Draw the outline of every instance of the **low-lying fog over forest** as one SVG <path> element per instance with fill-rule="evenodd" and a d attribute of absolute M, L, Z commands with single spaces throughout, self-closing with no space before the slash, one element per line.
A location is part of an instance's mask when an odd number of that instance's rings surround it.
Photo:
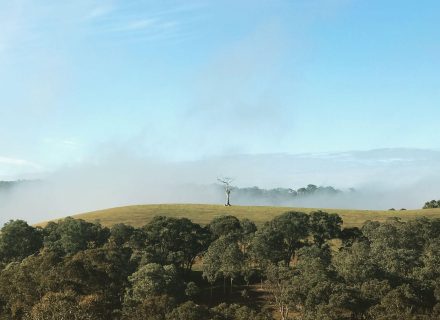
<path fill-rule="evenodd" d="M 13 217 L 19 217 L 33 222 L 88 211 L 131 204 L 166 203 L 202 203 L 223 204 L 224 192 L 217 179 L 220 175 L 234 178 L 231 199 L 232 205 L 265 205 L 362 209 L 421 208 L 426 200 L 438 197 L 440 186 L 437 182 L 440 174 L 436 168 L 440 163 L 440 151 L 409 149 L 383 149 L 372 151 L 291 155 L 286 154 L 244 155 L 205 158 L 197 161 L 177 162 L 155 161 L 122 153 L 114 152 L 84 164 L 66 167 L 51 173 L 30 176 L 34 181 L 24 181 L 13 186 L 0 188 L 0 204 L 2 223 Z M 289 189 L 296 190 L 311 185 L 334 188 L 335 192 L 318 192 L 296 196 L 288 195 Z"/>

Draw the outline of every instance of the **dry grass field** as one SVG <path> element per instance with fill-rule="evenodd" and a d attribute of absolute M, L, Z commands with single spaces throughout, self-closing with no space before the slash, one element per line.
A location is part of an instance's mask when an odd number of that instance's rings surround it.
<path fill-rule="evenodd" d="M 154 205 L 138 205 L 119 207 L 85 213 L 72 216 L 89 221 L 98 221 L 105 226 L 110 226 L 119 223 L 124 223 L 138 227 L 146 224 L 155 216 L 159 215 L 173 217 L 186 217 L 197 223 L 203 224 L 207 224 L 215 217 L 223 215 L 233 215 L 241 219 L 247 218 L 260 225 L 278 215 L 288 211 L 301 211 L 307 213 L 318 210 L 339 214 L 343 219 L 345 227 L 360 226 L 367 220 L 382 221 L 392 217 L 398 217 L 404 220 L 413 219 L 417 217 L 440 218 L 440 209 L 434 209 L 394 211 L 368 210 L 328 209 L 280 207 L 258 206 L 236 206 L 226 207 L 222 205 L 190 204 L 158 204 Z"/>

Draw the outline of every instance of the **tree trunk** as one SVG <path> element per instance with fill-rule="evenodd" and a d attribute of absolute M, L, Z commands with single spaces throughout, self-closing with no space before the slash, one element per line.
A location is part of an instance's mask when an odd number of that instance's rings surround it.
<path fill-rule="evenodd" d="M 230 191 L 228 191 L 230 190 L 226 191 L 226 202 L 225 206 L 231 206 L 230 201 Z"/>
<path fill-rule="evenodd" d="M 224 292 L 224 296 L 226 293 L 226 278 L 224 275 L 223 279 L 224 278 L 223 286 Z"/>
<path fill-rule="evenodd" d="M 230 281 L 230 295 L 232 295 L 233 289 L 233 279 L 231 276 Z"/>
<path fill-rule="evenodd" d="M 289 310 L 287 306 L 282 305 L 279 309 L 280 311 L 281 316 L 281 320 L 287 320 L 288 318 L 288 316 Z"/>

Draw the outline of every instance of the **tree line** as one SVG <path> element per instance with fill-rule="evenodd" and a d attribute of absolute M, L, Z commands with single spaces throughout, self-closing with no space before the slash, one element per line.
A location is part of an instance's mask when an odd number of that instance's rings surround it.
<path fill-rule="evenodd" d="M 433 200 L 429 201 L 425 202 L 425 203 L 423 207 L 423 209 L 429 209 L 436 208 L 440 208 L 440 200 Z"/>
<path fill-rule="evenodd" d="M 21 220 L 14 220 L 3 225 L 0 235 L 0 319 L 49 320 L 117 319 L 186 320 L 273 320 L 276 312 L 281 319 L 422 319 L 440 319 L 440 219 L 421 218 L 406 222 L 394 218 L 382 223 L 369 221 L 360 228 L 343 228 L 340 215 L 319 211 L 308 214 L 292 211 L 280 215 L 258 227 L 252 221 L 231 216 L 219 216 L 203 227 L 188 219 L 158 216 L 142 227 L 137 228 L 124 224 L 117 224 L 109 228 L 79 219 L 67 218 L 58 222 L 50 222 L 44 227 L 34 227 Z"/>

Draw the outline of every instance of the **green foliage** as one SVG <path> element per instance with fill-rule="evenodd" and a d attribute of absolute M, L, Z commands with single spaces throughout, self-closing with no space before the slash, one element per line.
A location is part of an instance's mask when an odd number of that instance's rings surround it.
<path fill-rule="evenodd" d="M 426 202 L 423 207 L 423 209 L 427 209 L 440 208 L 440 200 L 432 200 L 427 202 Z"/>
<path fill-rule="evenodd" d="M 339 237 L 341 232 L 342 221 L 341 217 L 336 214 L 330 214 L 326 212 L 320 211 L 315 211 L 310 214 L 310 233 L 314 239 L 314 243 L 320 246 L 324 244 L 326 240 L 328 240 Z"/>
<path fill-rule="evenodd" d="M 242 226 L 239 219 L 234 216 L 222 216 L 214 218 L 209 224 L 208 227 L 211 232 L 216 240 L 222 236 L 239 236 L 242 231 Z"/>
<path fill-rule="evenodd" d="M 260 231 L 256 233 L 253 246 L 254 255 L 261 257 L 261 259 L 274 263 L 278 263 L 279 261 L 283 261 L 287 264 L 289 264 L 296 250 L 306 244 L 310 228 L 309 219 L 309 215 L 301 212 L 287 212 L 275 218 L 271 221 L 265 224 Z"/>
<path fill-rule="evenodd" d="M 114 243 L 115 245 L 119 246 L 123 246 L 129 244 L 133 239 L 135 235 L 135 228 L 131 226 L 121 223 L 120 224 L 116 224 L 111 227 L 110 230 L 110 234 L 109 241 Z"/>
<path fill-rule="evenodd" d="M 234 193 L 236 198 L 253 199 L 257 199 L 262 202 L 281 203 L 291 201 L 300 198 L 317 195 L 330 196 L 342 193 L 342 191 L 330 186 L 318 186 L 310 184 L 305 187 L 298 188 L 297 190 L 290 188 L 285 188 L 263 189 L 255 186 L 253 187 L 242 188 L 234 187 Z"/>
<path fill-rule="evenodd" d="M 355 242 L 352 246 L 342 249 L 333 256 L 333 266 L 340 276 L 348 283 L 361 284 L 370 279 L 378 277 L 380 272 L 371 255 L 368 243 L 364 242 Z"/>
<path fill-rule="evenodd" d="M 182 304 L 176 308 L 166 316 L 166 320 L 202 320 L 209 319 L 210 313 L 208 308 L 204 306 L 198 305 L 191 301 L 189 301 Z"/>
<path fill-rule="evenodd" d="M 50 249 L 66 255 L 73 254 L 85 249 L 101 246 L 107 241 L 110 233 L 108 229 L 102 227 L 98 224 L 87 222 L 83 220 L 75 219 L 69 217 L 57 223 L 51 222 L 47 224 L 43 231 L 44 235 L 44 246 Z"/>
<path fill-rule="evenodd" d="M 186 272 L 190 271 L 195 260 L 200 254 L 206 250 L 210 242 L 210 234 L 208 230 L 196 224 L 185 218 L 171 218 L 159 216 L 154 218 L 151 222 L 142 228 L 145 239 L 145 244 L 143 251 L 147 262 L 158 263 L 163 265 L 168 264 L 173 264 L 178 268 Z"/>
<path fill-rule="evenodd" d="M 0 270 L 0 319 L 17 320 L 66 319 L 95 320 L 168 320 L 172 319 L 213 320 L 272 319 L 271 313 L 255 311 L 268 306 L 274 307 L 282 318 L 343 320 L 404 319 L 440 319 L 440 219 L 419 218 L 405 222 L 394 217 L 384 222 L 366 222 L 361 229 L 347 228 L 341 231 L 341 219 L 335 215 L 317 211 L 309 215 L 299 212 L 288 212 L 273 219 L 258 229 L 252 221 L 227 216 L 217 218 L 207 229 L 186 219 L 159 217 L 141 229 L 117 224 L 109 230 L 97 224 L 70 219 L 57 223 L 51 223 L 43 230 L 31 227 L 22 221 L 12 221 L 5 225 L 0 235 L 2 264 Z M 226 295 L 226 285 L 222 296 L 217 284 L 219 278 L 230 281 L 230 292 Z M 252 277 L 258 272 L 264 281 L 264 287 L 257 289 L 258 282 Z M 202 270 L 203 280 L 198 271 L 187 272 L 197 258 L 196 270 Z M 226 301 L 233 302 L 243 301 L 250 306 L 222 303 Z M 210 303 L 221 303 L 217 307 L 209 309 L 207 303 L 208 298 Z M 209 298 L 205 294 L 213 289 L 217 293 Z"/>
<path fill-rule="evenodd" d="M 146 297 L 136 303 L 126 301 L 123 308 L 121 320 L 166 320 L 166 315 L 170 314 L 175 307 L 176 303 L 174 299 L 166 295 Z"/>
<path fill-rule="evenodd" d="M 207 279 L 208 282 L 212 284 L 221 276 L 225 278 L 229 278 L 231 282 L 231 291 L 232 289 L 232 281 L 241 273 L 243 262 L 243 254 L 234 238 L 226 236 L 222 236 L 212 243 L 204 256 L 203 263 L 203 277 Z"/>
<path fill-rule="evenodd" d="M 91 320 L 106 319 L 101 298 L 98 294 L 83 296 L 78 296 L 74 291 L 67 291 L 63 292 L 50 292 L 43 296 L 39 302 L 34 305 L 29 313 L 23 318 L 26 320 L 58 320 L 62 319 L 69 320 Z"/>
<path fill-rule="evenodd" d="M 267 266 L 266 273 L 267 277 L 266 286 L 267 284 L 267 289 L 273 298 L 273 302 L 276 306 L 279 311 L 282 320 L 288 319 L 289 313 L 291 310 L 295 308 L 294 289 L 293 282 L 294 278 L 294 274 L 292 269 L 282 261 L 277 265 L 271 264 Z"/>
<path fill-rule="evenodd" d="M 176 268 L 172 265 L 167 265 L 163 266 L 155 263 L 152 263 L 141 266 L 135 273 L 128 277 L 130 288 L 126 294 L 126 299 L 136 302 L 141 302 L 144 298 L 148 297 L 164 295 L 168 295 L 172 296 L 177 294 L 182 288 L 182 284 L 179 280 Z"/>
<path fill-rule="evenodd" d="M 19 220 L 11 220 L 3 226 L 0 232 L 0 261 L 6 263 L 13 261 L 20 261 L 30 255 L 37 253 L 42 246 L 42 234 L 40 230 L 28 225 L 25 221 Z"/>
<path fill-rule="evenodd" d="M 223 303 L 211 309 L 211 314 L 212 320 L 271 320 L 273 319 L 270 313 L 265 311 L 257 312 L 246 306 L 243 306 L 235 303 L 231 304 Z"/>
<path fill-rule="evenodd" d="M 197 296 L 200 292 L 200 288 L 198 287 L 196 283 L 192 282 L 186 283 L 185 294 L 188 298 L 193 298 Z"/>

